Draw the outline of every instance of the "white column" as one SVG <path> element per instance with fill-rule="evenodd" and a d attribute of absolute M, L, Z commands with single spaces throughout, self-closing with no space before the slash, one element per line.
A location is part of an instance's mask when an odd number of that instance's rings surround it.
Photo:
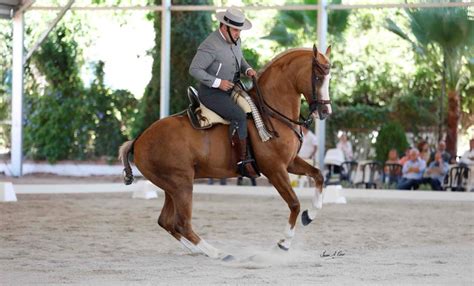
<path fill-rule="evenodd" d="M 326 8 L 327 4 L 327 0 L 319 0 L 318 7 L 317 31 L 318 43 L 318 48 L 320 52 L 325 53 L 327 45 L 326 40 L 328 19 L 327 18 L 327 12 Z M 316 123 L 316 133 L 318 140 L 318 153 L 317 155 L 320 169 L 323 170 L 324 164 L 325 145 L 326 139 L 325 133 L 326 129 L 324 120 L 320 120 L 318 119 Z"/>
<path fill-rule="evenodd" d="M 162 0 L 162 16 L 161 39 L 161 75 L 160 73 L 161 81 L 160 110 L 160 119 L 169 116 L 170 90 L 170 58 L 171 26 L 171 0 Z"/>
<path fill-rule="evenodd" d="M 24 41 L 24 24 L 23 13 L 17 13 L 13 19 L 13 68 L 12 91 L 12 119 L 11 142 L 11 162 L 12 166 L 11 171 L 13 176 L 22 176 L 22 163 L 23 157 L 22 149 L 23 109 L 23 83 L 24 71 L 23 67 L 24 49 L 23 43 Z"/>

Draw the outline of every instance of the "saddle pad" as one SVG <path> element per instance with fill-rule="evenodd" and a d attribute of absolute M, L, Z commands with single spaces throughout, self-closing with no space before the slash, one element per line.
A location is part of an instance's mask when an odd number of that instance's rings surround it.
<path fill-rule="evenodd" d="M 200 112 L 200 116 L 198 116 L 200 125 L 202 128 L 210 125 L 217 124 L 224 124 L 229 126 L 230 122 L 226 120 L 213 111 L 208 108 L 201 103 L 200 102 L 200 107 L 195 110 L 198 115 Z M 247 101 L 239 93 L 245 91 L 240 90 L 238 91 L 234 91 L 231 96 L 234 102 L 236 102 L 238 106 L 242 108 L 246 114 L 251 112 L 251 108 Z"/>

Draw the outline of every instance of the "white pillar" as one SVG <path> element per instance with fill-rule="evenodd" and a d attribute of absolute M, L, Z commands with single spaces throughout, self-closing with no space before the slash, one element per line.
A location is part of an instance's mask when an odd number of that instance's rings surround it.
<path fill-rule="evenodd" d="M 160 110 L 160 119 L 169 116 L 170 90 L 170 60 L 171 58 L 170 53 L 171 31 L 171 0 L 162 0 L 162 15 L 161 38 L 161 75 L 160 73 L 161 81 Z"/>
<path fill-rule="evenodd" d="M 24 71 L 23 67 L 24 49 L 23 43 L 24 41 L 24 24 L 23 13 L 17 13 L 13 19 L 13 68 L 12 91 L 12 118 L 11 141 L 11 161 L 12 167 L 11 171 L 13 176 L 22 176 L 22 164 L 23 156 L 22 149 L 23 141 L 22 143 L 23 115 L 23 83 Z"/>
<path fill-rule="evenodd" d="M 323 53 L 326 51 L 327 43 L 326 44 L 327 26 L 328 23 L 326 5 L 327 7 L 327 0 L 318 0 L 318 18 L 317 27 L 318 47 L 319 51 Z M 318 119 L 316 123 L 316 130 L 318 141 L 318 153 L 317 155 L 320 169 L 323 170 L 324 165 L 325 143 L 326 142 L 325 135 L 326 128 L 325 127 L 325 121 Z"/>

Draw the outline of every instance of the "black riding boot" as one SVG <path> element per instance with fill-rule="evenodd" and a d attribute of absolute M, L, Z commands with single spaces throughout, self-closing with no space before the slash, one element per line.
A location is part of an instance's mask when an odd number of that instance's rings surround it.
<path fill-rule="evenodd" d="M 247 139 L 239 139 L 238 136 L 233 136 L 232 140 L 238 160 L 239 160 L 237 164 L 237 172 L 243 176 L 251 178 L 257 178 L 258 176 L 252 164 L 255 160 L 247 158 Z"/>

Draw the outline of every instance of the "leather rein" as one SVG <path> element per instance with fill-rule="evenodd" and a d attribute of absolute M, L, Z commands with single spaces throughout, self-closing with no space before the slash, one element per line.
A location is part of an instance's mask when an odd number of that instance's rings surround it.
<path fill-rule="evenodd" d="M 323 100 L 317 98 L 316 89 L 316 84 L 324 78 L 316 73 L 316 69 L 320 74 L 325 75 L 329 74 L 330 64 L 319 64 L 313 55 L 312 66 L 312 73 L 311 77 L 312 87 L 312 101 L 310 104 L 310 112 L 305 119 L 300 113 L 300 120 L 291 119 L 274 108 L 267 103 L 261 93 L 260 88 L 255 77 L 251 78 L 256 89 L 259 110 L 269 124 L 270 126 L 269 130 L 274 136 L 279 137 L 278 133 L 273 126 L 272 122 L 268 120 L 267 116 L 270 116 L 278 120 L 286 125 L 293 130 L 301 144 L 303 140 L 303 135 L 301 126 L 305 126 L 307 129 L 312 124 L 313 120 L 312 114 L 316 111 L 318 111 L 319 118 L 323 120 L 328 116 L 326 104 L 331 104 L 331 100 Z M 299 129 L 295 127 L 294 124 L 298 125 Z"/>

